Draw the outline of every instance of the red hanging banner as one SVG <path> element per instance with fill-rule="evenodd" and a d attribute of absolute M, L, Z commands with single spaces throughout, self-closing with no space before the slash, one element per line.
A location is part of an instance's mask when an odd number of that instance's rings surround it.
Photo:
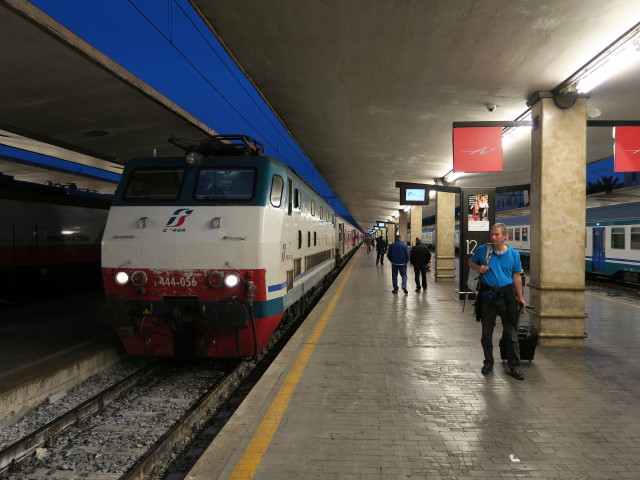
<path fill-rule="evenodd" d="M 614 172 L 635 172 L 640 171 L 640 127 L 635 127 L 627 126 L 625 127 L 617 126 L 614 131 L 615 142 L 614 151 Z"/>
<path fill-rule="evenodd" d="M 501 172 L 503 169 L 502 138 L 502 127 L 459 127 L 453 129 L 453 170 L 456 172 Z"/>

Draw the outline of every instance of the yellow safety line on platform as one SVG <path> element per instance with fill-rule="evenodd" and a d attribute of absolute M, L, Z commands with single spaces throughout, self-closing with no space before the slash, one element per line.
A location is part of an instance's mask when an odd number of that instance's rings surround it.
<path fill-rule="evenodd" d="M 638 308 L 640 308 L 640 305 L 635 304 L 628 302 L 623 301 L 592 293 L 588 292 L 584 292 L 588 295 L 596 297 L 614 302 L 633 307 Z"/>
<path fill-rule="evenodd" d="M 318 342 L 339 299 L 347 281 L 355 265 L 355 260 L 350 266 L 329 304 L 312 333 L 307 340 L 268 410 L 230 476 L 230 480 L 252 480 L 272 439 L 305 368 Z M 352 261 L 356 259 L 354 254 Z"/>

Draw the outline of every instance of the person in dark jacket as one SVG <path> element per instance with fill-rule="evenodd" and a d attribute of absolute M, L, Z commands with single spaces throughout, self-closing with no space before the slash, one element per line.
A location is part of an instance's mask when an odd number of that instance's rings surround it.
<path fill-rule="evenodd" d="M 410 261 L 414 269 L 416 288 L 416 292 L 421 292 L 421 285 L 420 280 L 422 280 L 422 289 L 427 290 L 427 276 L 426 276 L 428 265 L 431 260 L 431 253 L 428 247 L 421 243 L 421 239 L 419 237 L 415 239 L 415 243 L 410 252 Z"/>
<path fill-rule="evenodd" d="M 381 237 L 377 237 L 376 240 L 376 254 L 377 252 L 376 261 L 376 265 L 379 263 L 383 265 L 384 263 L 384 256 L 387 251 L 387 242 Z"/>
<path fill-rule="evenodd" d="M 394 243 L 390 245 L 387 253 L 387 257 L 392 265 L 392 279 L 393 289 L 392 293 L 397 293 L 398 289 L 397 274 L 400 273 L 402 281 L 402 288 L 404 293 L 408 294 L 407 287 L 407 264 L 410 255 L 408 246 L 403 241 L 403 235 L 397 235 Z"/>

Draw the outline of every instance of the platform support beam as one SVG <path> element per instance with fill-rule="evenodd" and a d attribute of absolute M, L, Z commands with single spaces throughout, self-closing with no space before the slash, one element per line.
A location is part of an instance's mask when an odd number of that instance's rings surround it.
<path fill-rule="evenodd" d="M 531 182 L 531 228 L 530 297 L 529 302 L 533 307 L 530 321 L 540 329 L 540 345 L 578 347 L 584 346 L 585 330 L 585 281 L 584 266 L 586 206 L 585 188 L 586 184 L 586 98 L 578 98 L 574 104 L 567 108 L 559 108 L 554 102 L 552 95 L 537 93 L 531 107 L 532 115 L 537 121 L 537 128 L 532 131 Z"/>
<path fill-rule="evenodd" d="M 436 232 L 435 281 L 455 280 L 455 217 L 456 197 L 455 193 L 436 191 Z"/>

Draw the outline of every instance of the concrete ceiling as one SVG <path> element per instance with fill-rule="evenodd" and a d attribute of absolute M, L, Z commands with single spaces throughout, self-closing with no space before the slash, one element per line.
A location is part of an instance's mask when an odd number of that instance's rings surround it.
<path fill-rule="evenodd" d="M 0 144 L 48 155 L 111 172 L 119 173 L 125 160 L 133 157 L 151 155 L 154 149 L 165 155 L 181 152 L 166 141 L 170 135 L 187 138 L 200 138 L 213 131 L 90 45 L 25 1 L 10 0 L 0 3 L 0 64 L 4 66 L 0 79 Z M 0 158 L 0 171 L 25 181 L 62 183 L 75 182 L 79 187 L 93 189 L 103 193 L 112 193 L 115 189 L 113 184 L 82 177 L 75 179 L 54 170 L 45 171 Z M 98 132 L 108 133 L 99 137 Z"/>
<path fill-rule="evenodd" d="M 550 91 L 640 20 L 640 1 L 608 1 L 605 7 L 600 0 L 523 0 L 375 1 L 365 0 L 302 2 L 291 0 L 237 0 L 233 2 L 195 2 L 223 42 L 276 111 L 363 229 L 397 212 L 399 195 L 395 181 L 431 183 L 452 169 L 451 124 L 455 121 L 513 121 L 527 109 L 526 101 L 535 91 Z M 602 110 L 601 119 L 638 119 L 640 62 L 635 68 L 594 92 L 588 104 Z M 530 182 L 529 142 L 528 137 L 505 150 L 503 174 L 471 174 L 461 178 L 455 185 L 466 186 L 516 185 Z M 612 155 L 611 129 L 589 129 L 588 162 Z M 491 113 L 486 105 L 499 106 Z"/>
<path fill-rule="evenodd" d="M 219 1 L 191 0 L 301 146 L 358 223 L 365 229 L 397 212 L 399 195 L 395 181 L 431 183 L 452 169 L 451 124 L 455 121 L 512 121 L 526 111 L 526 100 L 535 92 L 552 90 L 640 20 L 640 2 L 633 0 L 503 0 L 412 0 L 328 0 L 308 2 L 297 0 L 249 0 Z M 0 129 L 11 134 L 0 143 L 18 143 L 34 138 L 74 150 L 106 170 L 132 156 L 147 155 L 153 148 L 167 154 L 166 130 L 187 138 L 199 138 L 210 129 L 61 26 L 52 23 L 26 2 L 7 0 L 0 9 L 0 59 L 5 66 L 0 91 Z M 640 61 L 593 92 L 588 105 L 602 110 L 599 119 L 638 120 Z M 504 172 L 496 174 L 468 174 L 457 181 L 458 186 L 505 186 L 530 182 L 529 142 L 526 137 L 505 149 Z M 590 128 L 586 163 L 612 155 L 611 129 Z M 86 133 L 97 130 L 109 131 L 109 135 L 93 138 Z M 0 170 L 8 173 L 11 165 L 0 160 Z M 498 105 L 491 113 L 486 105 Z"/>

